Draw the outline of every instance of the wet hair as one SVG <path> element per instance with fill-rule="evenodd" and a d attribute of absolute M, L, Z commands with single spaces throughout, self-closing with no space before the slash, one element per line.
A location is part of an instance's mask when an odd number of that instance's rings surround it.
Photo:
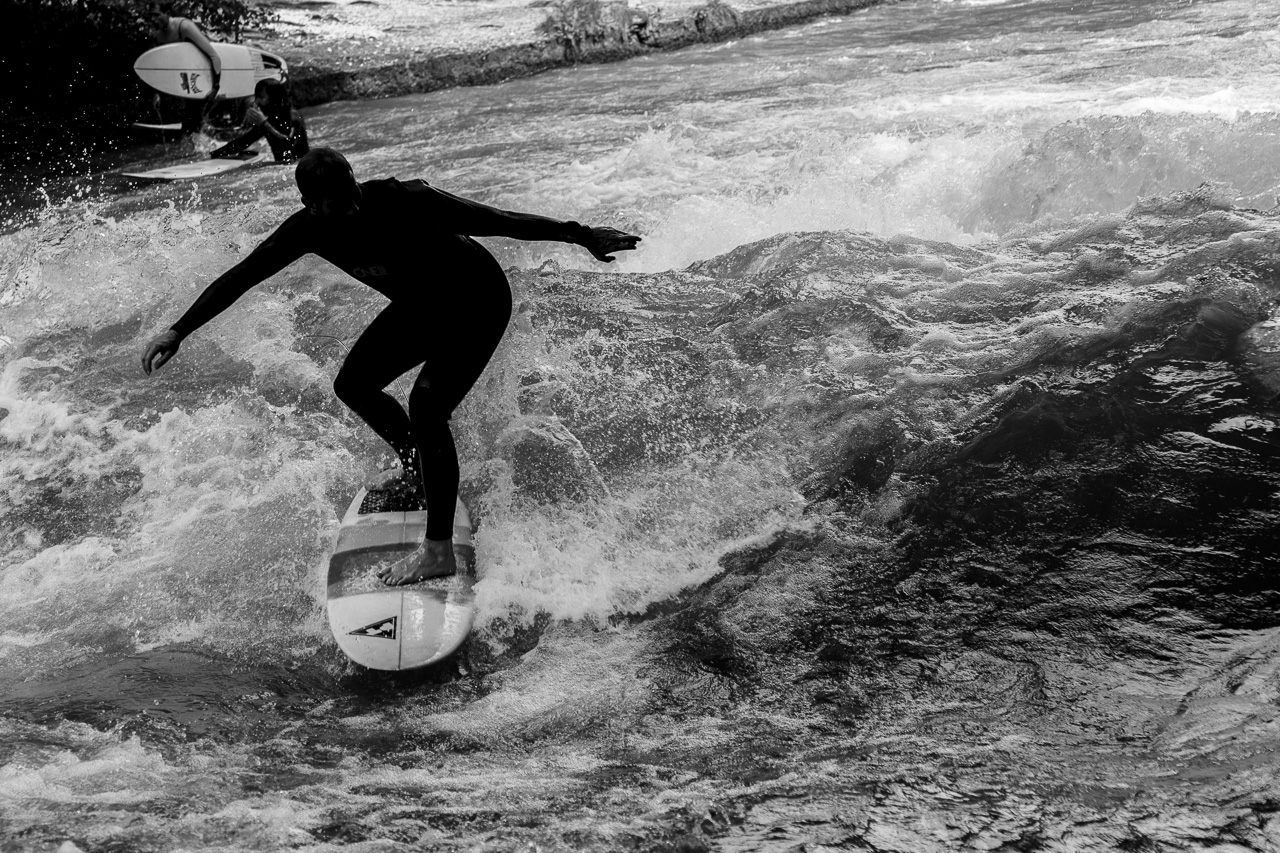
<path fill-rule="evenodd" d="M 303 198 L 313 200 L 326 196 L 330 188 L 346 188 L 348 184 L 348 176 L 353 174 L 353 170 L 344 156 L 332 148 L 324 147 L 317 147 L 312 149 L 299 160 L 295 172 L 296 181 Z"/>
<path fill-rule="evenodd" d="M 273 78 L 268 78 L 259 81 L 255 87 L 255 97 L 268 96 L 270 102 L 266 112 L 267 119 L 282 132 L 286 131 L 286 126 L 290 122 L 293 109 L 291 97 L 288 87 L 280 81 Z"/>
<path fill-rule="evenodd" d="M 255 96 L 260 96 L 267 93 L 273 101 L 279 100 L 289 103 L 290 107 L 292 106 L 289 88 L 282 82 L 274 78 L 265 78 L 257 83 L 255 87 Z"/>

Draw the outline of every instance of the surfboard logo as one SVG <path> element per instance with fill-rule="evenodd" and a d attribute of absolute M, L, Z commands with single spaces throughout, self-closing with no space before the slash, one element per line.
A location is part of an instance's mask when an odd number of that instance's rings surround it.
<path fill-rule="evenodd" d="M 349 635 L 389 639 L 394 640 L 396 636 L 397 617 L 377 621 L 350 632 Z"/>
<path fill-rule="evenodd" d="M 181 86 L 184 91 L 193 94 L 198 94 L 202 91 L 199 86 L 199 73 L 180 72 L 181 82 Z"/>

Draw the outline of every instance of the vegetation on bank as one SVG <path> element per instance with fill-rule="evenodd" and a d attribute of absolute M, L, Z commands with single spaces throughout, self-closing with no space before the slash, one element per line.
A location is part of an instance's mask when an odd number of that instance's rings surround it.
<path fill-rule="evenodd" d="M 0 0 L 0 28 L 13 39 L 17 49 L 0 64 L 0 89 L 8 102 L 0 119 L 0 149 L 40 147 L 113 135 L 117 125 L 148 118 L 144 115 L 120 116 L 121 104 L 149 102 L 149 94 L 131 70 L 138 55 L 156 44 L 153 0 Z M 276 17 L 269 9 L 241 0 L 176 0 L 169 14 L 192 19 L 214 41 L 239 41 L 246 31 L 267 28 Z"/>
<path fill-rule="evenodd" d="M 535 1 L 535 5 L 545 5 L 549 7 L 547 19 L 538 27 L 538 32 L 563 48 L 566 60 L 572 63 L 579 62 L 589 48 L 613 43 L 622 44 L 632 41 L 642 44 L 646 43 L 654 16 L 641 10 L 631 8 L 625 0 L 606 2 L 599 0 L 555 0 L 539 3 Z"/>

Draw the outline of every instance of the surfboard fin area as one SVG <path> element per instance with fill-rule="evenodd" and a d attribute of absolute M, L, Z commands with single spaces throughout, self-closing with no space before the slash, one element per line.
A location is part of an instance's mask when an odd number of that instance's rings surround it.
<path fill-rule="evenodd" d="M 373 491 L 361 489 L 350 504 L 338 532 L 333 554 L 329 562 L 326 609 L 336 643 L 351 660 L 370 669 L 398 671 L 426 667 L 449 656 L 467 639 L 474 617 L 474 584 L 475 557 L 469 512 L 460 499 L 455 504 L 453 544 L 460 572 L 452 576 L 428 579 L 414 584 L 390 588 L 377 577 L 377 570 L 416 549 L 426 532 L 426 513 L 418 490 L 393 488 Z"/>

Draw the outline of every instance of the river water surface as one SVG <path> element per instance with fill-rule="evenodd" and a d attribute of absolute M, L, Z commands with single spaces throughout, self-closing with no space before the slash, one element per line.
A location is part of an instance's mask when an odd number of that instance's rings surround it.
<path fill-rule="evenodd" d="M 313 140 L 347 152 L 359 177 L 410 176 L 501 206 L 634 230 L 645 242 L 608 269 L 569 246 L 486 240 L 510 272 L 518 310 L 496 359 L 455 417 L 466 496 L 478 520 L 478 626 L 462 655 L 430 671 L 398 677 L 358 671 L 336 651 L 323 618 L 323 576 L 337 521 L 360 480 L 386 462 L 386 450 L 331 394 L 340 359 L 381 299 L 313 258 L 294 264 L 189 339 L 171 364 L 148 380 L 137 367 L 142 345 L 299 204 L 287 169 L 244 170 L 202 184 L 91 191 L 32 215 L 14 202 L 0 248 L 0 843 L 3 851 L 444 850 L 1280 850 L 1280 594 L 1275 543 L 1280 501 L 1280 320 L 1274 319 L 1280 258 L 1280 7 L 1248 1 L 917 0 L 715 46 L 396 100 L 328 105 L 307 114 Z M 555 438 L 542 457 L 528 451 L 530 435 Z"/>

